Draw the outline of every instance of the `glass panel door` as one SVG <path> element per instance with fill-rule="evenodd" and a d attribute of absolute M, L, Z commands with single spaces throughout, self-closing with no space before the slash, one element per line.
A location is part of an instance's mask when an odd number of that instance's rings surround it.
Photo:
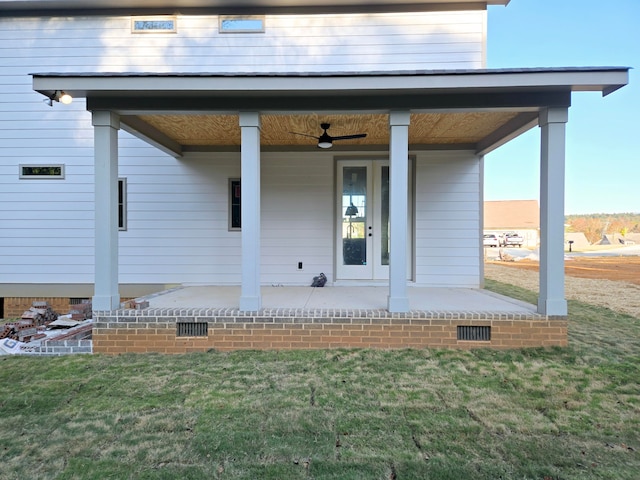
<path fill-rule="evenodd" d="M 338 230 L 337 255 L 337 278 L 344 279 L 372 279 L 372 212 L 370 207 L 371 203 L 371 166 L 369 161 L 346 161 L 339 163 L 337 183 L 339 193 L 337 218 L 339 223 Z"/>
<path fill-rule="evenodd" d="M 390 220 L 389 213 L 389 165 L 382 165 L 380 172 L 381 173 L 379 185 L 380 193 L 380 264 L 384 266 L 389 266 L 389 237 Z"/>
<path fill-rule="evenodd" d="M 337 176 L 338 194 L 336 215 L 338 222 L 336 242 L 336 280 L 385 280 L 389 279 L 390 245 L 391 238 L 390 225 L 390 169 L 388 161 L 378 160 L 346 160 L 338 162 Z M 408 254 L 407 259 L 407 274 L 411 277 L 412 256 Z M 408 235 L 407 252 L 411 252 L 411 235 Z M 411 233 L 412 218 L 410 209 L 408 228 Z M 409 197 L 412 192 L 408 187 Z M 408 205 L 412 205 L 409 198 Z"/>

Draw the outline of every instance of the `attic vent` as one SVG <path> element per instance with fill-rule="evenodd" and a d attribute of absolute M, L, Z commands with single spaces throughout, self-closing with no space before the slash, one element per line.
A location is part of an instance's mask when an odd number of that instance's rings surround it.
<path fill-rule="evenodd" d="M 470 341 L 491 341 L 491 326 L 457 326 L 457 340 Z"/>
<path fill-rule="evenodd" d="M 200 337 L 208 335 L 208 323 L 204 322 L 195 323 L 191 322 L 178 322 L 176 336 L 179 337 Z"/>

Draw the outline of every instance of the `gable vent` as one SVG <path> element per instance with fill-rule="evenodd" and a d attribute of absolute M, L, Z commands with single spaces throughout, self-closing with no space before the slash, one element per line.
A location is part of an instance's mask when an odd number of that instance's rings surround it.
<path fill-rule="evenodd" d="M 191 322 L 178 322 L 176 335 L 178 337 L 199 337 L 208 335 L 208 323 L 204 322 L 195 323 Z"/>
<path fill-rule="evenodd" d="M 457 326 L 457 340 L 472 341 L 491 341 L 491 326 Z"/>

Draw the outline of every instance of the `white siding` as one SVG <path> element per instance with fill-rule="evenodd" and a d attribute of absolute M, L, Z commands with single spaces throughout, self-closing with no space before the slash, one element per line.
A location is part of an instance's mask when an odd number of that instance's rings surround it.
<path fill-rule="evenodd" d="M 334 163 L 332 154 L 312 153 L 288 154 L 283 156 L 263 154 L 262 171 L 262 215 L 261 219 L 262 231 L 262 283 L 303 284 L 311 284 L 312 277 L 323 271 L 330 280 L 334 279 L 333 271 L 334 233 L 333 217 L 334 207 Z M 298 262 L 303 262 L 303 271 L 297 270 Z"/>
<path fill-rule="evenodd" d="M 32 89 L 30 72 L 278 72 L 474 68 L 483 67 L 486 11 L 395 14 L 267 16 L 265 34 L 219 34 L 216 16 L 178 16 L 178 34 L 131 34 L 130 17 L 34 18 L 0 18 L 0 191 L 0 284 L 94 283 L 94 205 L 93 132 L 90 115 L 79 98 L 67 106 L 47 106 Z M 120 131 L 120 175 L 128 181 L 128 231 L 120 233 L 120 283 L 239 283 L 240 233 L 228 231 L 227 181 L 240 175 L 238 157 L 230 154 L 176 160 Z M 333 163 L 330 156 L 319 153 L 307 156 L 265 154 L 263 163 L 262 266 L 263 283 L 306 283 L 321 270 L 333 278 Z M 19 164 L 63 163 L 66 177 L 62 180 L 19 180 Z M 435 254 L 422 219 L 418 279 L 429 282 Z M 297 271 L 297 262 L 304 262 L 304 271 Z"/>
<path fill-rule="evenodd" d="M 429 152 L 418 155 L 416 163 L 416 284 L 426 286 L 457 287 L 478 288 L 480 284 L 480 256 L 481 168 L 479 158 L 471 152 Z"/>
<path fill-rule="evenodd" d="M 130 16 L 35 19 L 0 19 L 0 56 L 3 60 L 4 75 L 23 76 L 25 67 L 30 73 L 35 69 L 41 72 L 89 71 L 234 72 L 356 71 L 414 69 L 477 68 L 483 67 L 486 11 L 475 11 L 386 14 L 298 15 L 266 16 L 266 32 L 254 34 L 219 34 L 217 16 L 179 16 L 177 34 L 132 34 Z"/>

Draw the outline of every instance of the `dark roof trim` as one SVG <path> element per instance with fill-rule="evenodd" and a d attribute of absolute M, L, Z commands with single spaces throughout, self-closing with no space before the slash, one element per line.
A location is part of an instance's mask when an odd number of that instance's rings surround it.
<path fill-rule="evenodd" d="M 271 96 L 230 95 L 226 92 L 212 94 L 204 91 L 193 97 L 173 96 L 107 96 L 94 95 L 87 97 L 87 109 L 91 111 L 96 110 L 113 110 L 122 113 L 128 112 L 165 113 L 172 110 L 197 112 L 258 110 L 265 111 L 339 111 L 344 110 L 385 111 L 389 109 L 430 110 L 505 109 L 536 109 L 540 107 L 569 107 L 571 103 L 571 91 L 532 92 L 460 93 L 447 93 L 422 94 L 415 92 L 384 94 L 350 94 L 329 92 L 325 95 L 316 94 L 300 96 L 295 94 Z"/>
<path fill-rule="evenodd" d="M 384 13 L 486 10 L 488 4 L 483 1 L 444 3 L 378 2 L 364 5 L 360 2 L 341 2 L 346 4 L 327 4 L 328 2 L 315 2 L 311 5 L 307 2 L 288 2 L 283 6 L 266 6 L 239 4 L 232 2 L 187 2 L 186 6 L 179 6 L 178 2 L 173 2 L 167 5 L 140 7 L 131 6 L 130 3 L 120 6 L 103 2 L 87 2 L 81 7 L 68 6 L 70 2 L 34 2 L 37 6 L 25 9 L 24 2 L 0 2 L 0 17 L 105 16 L 138 15 L 210 15 L 307 14 L 317 14 Z M 284 2 L 271 2 L 275 4 Z"/>

